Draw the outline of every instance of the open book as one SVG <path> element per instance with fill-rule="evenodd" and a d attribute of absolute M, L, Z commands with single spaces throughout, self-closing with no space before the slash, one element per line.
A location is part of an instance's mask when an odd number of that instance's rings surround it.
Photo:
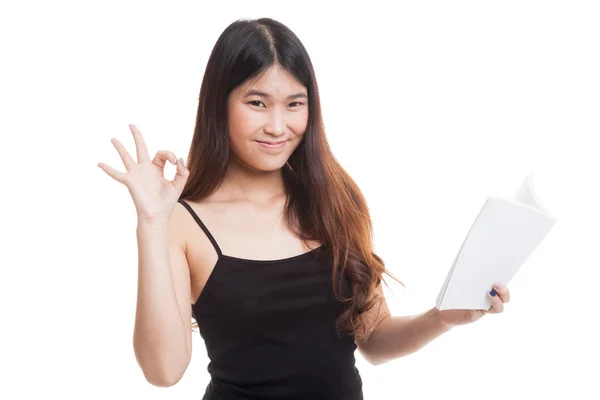
<path fill-rule="evenodd" d="M 532 188 L 532 173 L 524 181 L 512 200 L 502 198 L 495 196 L 489 196 L 472 225 L 458 253 L 436 300 L 436 306 L 439 310 L 450 309 L 490 309 L 491 301 L 487 296 L 494 281 L 507 285 L 551 229 L 556 222 L 556 218 L 543 209 Z"/>

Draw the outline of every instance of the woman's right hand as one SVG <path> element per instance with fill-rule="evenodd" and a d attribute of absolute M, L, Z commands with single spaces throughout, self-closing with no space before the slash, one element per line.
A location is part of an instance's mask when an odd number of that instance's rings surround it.
<path fill-rule="evenodd" d="M 131 156 L 120 142 L 115 137 L 111 140 L 122 160 L 127 172 L 123 173 L 101 162 L 97 165 L 114 179 L 127 187 L 132 197 L 139 219 L 145 221 L 168 221 L 176 202 L 182 192 L 189 173 L 181 157 L 178 161 L 173 151 L 158 151 L 152 161 L 150 158 L 147 147 L 141 134 L 135 125 L 131 124 L 129 126 L 134 138 L 137 154 L 137 163 Z M 164 165 L 168 161 L 177 166 L 176 176 L 171 182 L 164 177 Z"/>

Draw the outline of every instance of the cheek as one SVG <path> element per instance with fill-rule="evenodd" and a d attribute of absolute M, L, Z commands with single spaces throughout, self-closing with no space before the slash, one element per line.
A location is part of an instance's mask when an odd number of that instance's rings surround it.
<path fill-rule="evenodd" d="M 257 118 L 256 113 L 250 112 L 247 108 L 241 107 L 233 107 L 229 109 L 228 124 L 228 132 L 230 139 L 234 142 L 252 137 L 257 130 L 260 129 L 261 121 Z"/>
<path fill-rule="evenodd" d="M 308 112 L 296 112 L 291 115 L 288 120 L 288 125 L 291 129 L 293 133 L 299 136 L 303 135 L 307 127 L 308 121 Z"/>

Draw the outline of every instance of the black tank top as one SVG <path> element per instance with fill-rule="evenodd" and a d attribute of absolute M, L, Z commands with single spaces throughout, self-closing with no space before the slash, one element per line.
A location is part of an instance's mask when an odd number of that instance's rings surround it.
<path fill-rule="evenodd" d="M 303 254 L 282 259 L 264 261 L 243 259 L 223 254 L 213 236 L 188 203 L 181 199 L 179 201 L 191 214 L 213 245 L 218 255 L 218 260 L 200 296 L 192 307 L 193 315 L 199 326 L 200 334 L 204 340 L 209 360 L 208 369 L 211 379 L 205 390 L 203 400 L 266 399 L 307 400 L 356 400 L 363 399 L 361 377 L 355 365 L 355 351 L 357 347 L 352 336 L 336 332 L 335 321 L 346 305 L 335 298 L 332 285 L 331 257 L 323 246 Z M 342 279 L 342 294 L 348 295 L 349 286 L 347 280 Z"/>

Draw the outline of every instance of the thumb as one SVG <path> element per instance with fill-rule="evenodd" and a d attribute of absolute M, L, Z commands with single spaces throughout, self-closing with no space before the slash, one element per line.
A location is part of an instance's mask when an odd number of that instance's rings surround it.
<path fill-rule="evenodd" d="M 177 165 L 176 174 L 172 182 L 176 189 L 180 192 L 182 191 L 189 175 L 189 170 L 185 167 L 184 163 L 183 158 L 178 158 Z"/>

